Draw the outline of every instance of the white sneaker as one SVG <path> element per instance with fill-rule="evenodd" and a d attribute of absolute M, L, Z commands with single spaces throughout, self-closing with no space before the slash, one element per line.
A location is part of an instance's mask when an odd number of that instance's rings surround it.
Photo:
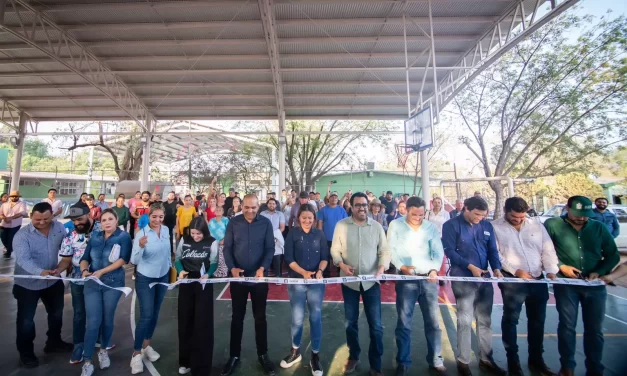
<path fill-rule="evenodd" d="M 181 367 L 179 367 L 179 371 L 178 369 L 179 374 L 183 375 L 187 374 L 191 372 L 191 368 Z"/>
<path fill-rule="evenodd" d="M 160 354 L 154 350 L 151 346 L 147 346 L 146 348 L 141 350 L 142 355 L 148 359 L 149 361 L 153 362 L 157 361 L 160 357 Z"/>
<path fill-rule="evenodd" d="M 101 370 L 105 369 L 110 367 L 110 359 L 106 350 L 102 350 L 98 352 L 99 366 Z"/>
<path fill-rule="evenodd" d="M 94 367 L 92 363 L 90 362 L 85 362 L 82 367 L 82 371 L 81 376 L 92 376 L 94 372 Z"/>
<path fill-rule="evenodd" d="M 138 374 L 143 372 L 144 370 L 143 360 L 143 356 L 144 355 L 140 354 L 132 357 L 130 365 L 132 370 L 132 374 Z"/>

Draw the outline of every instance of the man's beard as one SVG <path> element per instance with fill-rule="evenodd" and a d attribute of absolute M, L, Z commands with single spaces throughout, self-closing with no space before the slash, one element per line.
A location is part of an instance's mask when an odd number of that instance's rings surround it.
<path fill-rule="evenodd" d="M 89 231 L 90 224 L 88 223 L 84 224 L 75 225 L 75 229 L 77 233 L 82 234 L 87 234 Z"/>

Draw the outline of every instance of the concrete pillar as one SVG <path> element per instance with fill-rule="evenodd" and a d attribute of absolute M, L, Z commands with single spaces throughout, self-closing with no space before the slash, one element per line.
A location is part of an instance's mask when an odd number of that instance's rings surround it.
<path fill-rule="evenodd" d="M 422 195 L 428 207 L 430 207 L 430 189 L 429 185 L 430 183 L 428 161 L 427 150 L 420 151 L 421 173 Z"/>
<path fill-rule="evenodd" d="M 149 189 L 150 177 L 150 163 L 151 145 L 151 141 L 153 126 L 153 120 L 150 114 L 147 118 L 146 123 L 145 142 L 143 148 L 143 152 L 140 188 L 142 192 Z"/>
<path fill-rule="evenodd" d="M 19 119 L 19 127 L 17 135 L 17 139 L 14 163 L 12 174 L 10 190 L 19 190 L 19 184 L 21 171 L 21 167 L 23 155 L 24 145 L 26 130 L 27 116 L 24 112 L 20 112 Z"/>
<path fill-rule="evenodd" d="M 279 167 L 278 186 L 277 197 L 280 197 L 281 191 L 285 189 L 286 183 L 286 148 L 285 125 L 285 112 L 282 112 L 279 118 L 279 135 L 278 142 L 279 146 L 278 151 L 278 169 Z"/>

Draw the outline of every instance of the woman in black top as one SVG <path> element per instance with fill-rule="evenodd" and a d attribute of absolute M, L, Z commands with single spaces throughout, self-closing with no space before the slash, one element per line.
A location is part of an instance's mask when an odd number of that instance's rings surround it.
<path fill-rule="evenodd" d="M 316 219 L 315 210 L 309 205 L 301 205 L 296 216 L 297 226 L 291 229 L 285 242 L 285 251 L 284 258 L 290 269 L 289 274 L 290 278 L 322 279 L 322 274 L 327 265 L 329 257 L 329 249 L 324 233 L 315 227 Z M 289 355 L 282 360 L 280 364 L 282 368 L 288 368 L 303 359 L 299 350 L 301 343 L 305 308 L 307 305 L 309 312 L 310 332 L 312 353 L 310 363 L 311 370 L 314 375 L 322 375 L 323 370 L 320 364 L 319 355 L 322 333 L 321 310 L 325 289 L 325 284 L 313 284 L 295 285 L 289 284 L 288 291 L 290 300 L 292 320 L 291 325 L 292 348 Z"/>
<path fill-rule="evenodd" d="M 180 285 L 178 300 L 179 358 L 179 374 L 185 374 L 191 371 L 192 375 L 207 375 L 211 373 L 214 336 L 213 317 L 213 289 L 212 284 L 189 283 Z M 211 254 L 211 246 L 215 239 L 210 235 L 207 223 L 201 215 L 192 219 L 187 232 L 180 242 L 177 248 L 175 265 L 180 278 L 205 279 L 211 277 L 217 266 L 217 255 Z"/>

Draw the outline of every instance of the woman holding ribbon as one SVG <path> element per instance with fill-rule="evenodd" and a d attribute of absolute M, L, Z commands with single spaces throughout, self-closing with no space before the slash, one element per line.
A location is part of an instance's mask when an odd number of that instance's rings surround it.
<path fill-rule="evenodd" d="M 136 265 L 136 292 L 139 303 L 140 317 L 135 333 L 134 351 L 131 362 L 132 374 L 143 373 L 143 366 L 142 359 L 146 358 L 153 363 L 161 357 L 151 346 L 151 339 L 157 323 L 160 309 L 168 287 L 158 284 L 151 288 L 149 284 L 158 282 L 167 283 L 169 279 L 169 274 L 171 262 L 170 238 L 168 228 L 162 224 L 165 216 L 165 209 L 161 203 L 154 203 L 150 206 L 148 215 L 149 221 L 148 225 L 138 228 L 134 241 L 131 257 L 131 263 Z M 138 223 L 142 222 L 141 217 Z"/>
<path fill-rule="evenodd" d="M 116 212 L 111 209 L 105 209 L 102 213 L 100 222 L 102 231 L 93 232 L 80 262 L 81 273 L 83 278 L 91 276 L 100 280 L 106 287 L 92 280 L 85 281 L 84 290 L 84 295 L 86 314 L 86 330 L 84 340 L 85 345 L 83 355 L 85 362 L 82 368 L 82 376 L 91 376 L 94 372 L 92 357 L 100 333 L 102 333 L 101 349 L 98 354 L 100 370 L 110 367 L 110 360 L 107 352 L 114 327 L 115 312 L 122 292 L 113 288 L 125 287 L 125 273 L 123 267 L 130 259 L 132 243 L 129 234 L 118 228 L 118 218 Z"/>
<path fill-rule="evenodd" d="M 213 288 L 212 284 L 187 283 L 179 285 L 178 308 L 179 352 L 179 374 L 186 374 L 191 371 L 192 375 L 207 375 L 211 373 L 214 336 L 213 317 Z M 178 279 L 208 279 L 217 268 L 217 253 L 212 252 L 212 244 L 215 239 L 210 235 L 208 226 L 203 217 L 199 216 L 194 218 L 190 224 L 188 233 L 184 236 L 177 247 L 175 264 L 178 274 Z"/>
<path fill-rule="evenodd" d="M 301 205 L 296 216 L 298 225 L 289 231 L 285 244 L 285 253 L 284 258 L 290 269 L 289 274 L 290 278 L 323 279 L 323 271 L 326 267 L 329 259 L 329 248 L 323 231 L 313 226 L 316 221 L 315 210 L 309 205 Z M 291 325 L 292 348 L 289 355 L 284 358 L 280 364 L 282 368 L 289 368 L 302 359 L 300 350 L 306 304 L 309 311 L 310 332 L 312 353 L 310 363 L 312 373 L 317 376 L 323 374 L 319 356 L 322 333 L 321 310 L 325 289 L 325 284 L 289 284 L 288 291 L 290 300 L 292 320 Z"/>

